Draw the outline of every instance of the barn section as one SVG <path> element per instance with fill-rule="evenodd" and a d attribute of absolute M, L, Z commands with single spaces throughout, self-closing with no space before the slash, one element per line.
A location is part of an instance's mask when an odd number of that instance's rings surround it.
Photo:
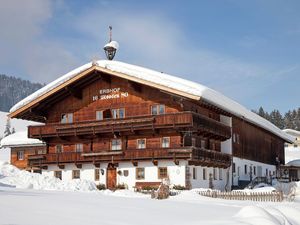
<path fill-rule="evenodd" d="M 21 131 L 14 133 L 4 138 L 0 141 L 0 146 L 4 148 L 11 148 L 10 163 L 21 169 L 24 169 L 30 171 L 37 172 L 41 172 L 41 168 L 39 167 L 29 167 L 28 162 L 29 157 L 32 157 L 32 155 L 41 154 L 45 154 L 46 152 L 46 144 L 43 142 L 37 139 L 28 138 L 28 136 L 27 131 Z"/>
<path fill-rule="evenodd" d="M 29 157 L 29 166 L 39 166 L 47 171 L 54 171 L 59 177 L 68 179 L 75 178 L 79 176 L 93 178 L 93 172 L 98 181 L 113 187 L 121 181 L 132 187 L 138 180 L 159 182 L 163 178 L 168 176 L 174 184 L 198 187 L 208 183 L 208 177 L 212 175 L 216 183 L 223 187 L 230 182 L 229 173 L 232 157 L 275 166 L 274 156 L 279 157 L 281 161 L 285 161 L 282 157 L 283 149 L 280 144 L 285 140 L 290 141 L 288 137 L 270 123 L 248 111 L 238 104 L 214 91 L 198 84 L 168 75 L 118 62 L 99 61 L 98 63 L 86 65 L 73 71 L 43 88 L 14 106 L 11 111 L 10 116 L 47 123 L 42 126 L 29 126 L 29 137 L 41 139 L 47 143 L 47 154 L 40 154 Z M 253 139 L 262 144 L 257 144 L 253 147 Z M 241 113 L 243 117 L 242 123 L 240 117 Z M 271 136 L 271 143 L 267 142 Z"/>

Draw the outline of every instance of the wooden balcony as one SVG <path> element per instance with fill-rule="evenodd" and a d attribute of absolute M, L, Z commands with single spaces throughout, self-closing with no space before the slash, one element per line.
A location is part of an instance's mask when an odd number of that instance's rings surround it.
<path fill-rule="evenodd" d="M 157 160 L 173 160 L 176 165 L 179 159 L 184 159 L 188 160 L 190 165 L 212 166 L 217 167 L 227 168 L 231 163 L 231 157 L 230 155 L 214 151 L 197 148 L 189 147 L 181 147 L 183 148 L 169 149 L 160 148 L 158 149 L 142 149 L 118 151 L 110 151 L 112 150 L 93 152 L 69 152 L 50 154 L 32 155 L 28 157 L 28 165 L 32 167 L 40 167 L 47 166 L 52 164 L 60 166 L 64 165 L 68 163 L 73 163 L 76 165 L 81 165 L 85 163 L 92 163 L 95 165 L 99 165 L 104 162 L 111 163 L 117 163 L 126 161 L 131 162 L 137 167 L 139 161 L 147 160 L 152 162 L 157 165 Z"/>
<path fill-rule="evenodd" d="M 99 121 L 85 121 L 67 124 L 54 123 L 38 126 L 28 126 L 28 137 L 33 138 L 42 139 L 52 137 L 79 136 L 77 135 L 94 135 L 118 132 L 130 132 L 148 130 L 171 129 L 188 129 L 197 132 L 202 132 L 203 135 L 212 135 L 215 139 L 225 140 L 231 137 L 231 128 L 220 122 L 199 114 L 192 112 L 181 112 L 177 113 L 158 115 L 150 115 L 133 117 L 129 117 L 121 119 L 107 119 Z"/>

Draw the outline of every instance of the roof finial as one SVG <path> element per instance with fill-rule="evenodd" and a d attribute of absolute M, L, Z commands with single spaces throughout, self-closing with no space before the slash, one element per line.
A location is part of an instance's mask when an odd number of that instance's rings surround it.
<path fill-rule="evenodd" d="M 112 60 L 114 57 L 117 50 L 119 46 L 119 45 L 116 41 L 112 41 L 112 26 L 109 26 L 109 43 L 108 43 L 104 46 L 104 50 L 107 58 L 108 60 Z"/>

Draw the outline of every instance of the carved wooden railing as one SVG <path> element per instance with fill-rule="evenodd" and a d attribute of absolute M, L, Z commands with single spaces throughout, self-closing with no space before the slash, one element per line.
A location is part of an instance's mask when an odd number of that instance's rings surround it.
<path fill-rule="evenodd" d="M 170 128 L 187 128 L 195 130 L 200 130 L 206 133 L 210 133 L 220 137 L 225 140 L 231 137 L 231 128 L 218 121 L 212 119 L 197 113 L 191 112 L 180 112 L 176 113 L 159 115 L 150 115 L 131 117 L 120 119 L 107 119 L 99 121 L 85 121 L 67 124 L 55 123 L 50 123 L 45 125 L 33 126 L 28 126 L 28 136 L 31 138 L 35 138 L 42 139 L 48 137 L 86 135 L 91 135 L 115 132 L 140 130 Z"/>

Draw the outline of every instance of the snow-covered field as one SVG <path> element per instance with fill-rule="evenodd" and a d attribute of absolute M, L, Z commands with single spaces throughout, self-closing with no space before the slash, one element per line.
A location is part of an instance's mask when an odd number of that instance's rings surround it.
<path fill-rule="evenodd" d="M 300 224 L 300 196 L 297 196 L 295 202 L 272 203 L 272 202 L 265 203 L 259 202 L 223 200 L 204 197 L 197 194 L 195 190 L 185 191 L 178 195 L 165 200 L 152 200 L 149 195 L 138 194 L 127 190 L 113 192 L 109 191 L 97 191 L 91 183 L 84 181 L 71 182 L 66 183 L 57 179 L 21 171 L 6 163 L 0 162 L 0 225 L 14 224 L 23 225 L 61 225 L 75 225 L 79 224 L 90 225 L 96 224 L 121 225 L 135 225 L 170 224 L 175 225 L 204 224 L 228 224 L 232 225 L 243 224 L 266 225 L 277 225 L 281 224 L 290 225 L 295 225 Z M 44 189 L 53 189 L 51 191 Z"/>

